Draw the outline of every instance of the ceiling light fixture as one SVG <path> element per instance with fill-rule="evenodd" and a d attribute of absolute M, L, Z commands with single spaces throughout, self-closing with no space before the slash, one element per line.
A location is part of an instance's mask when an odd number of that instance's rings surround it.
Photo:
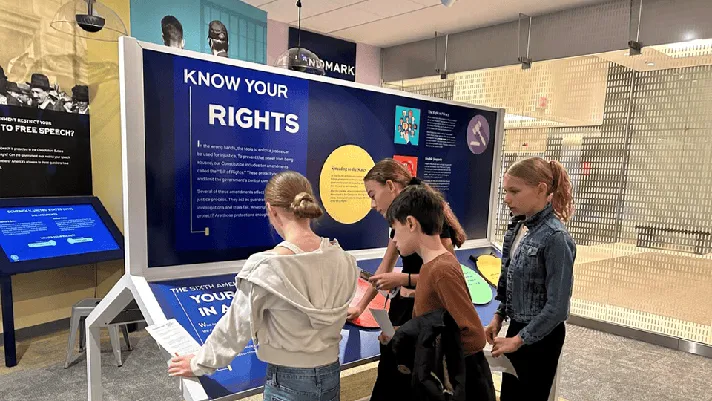
<path fill-rule="evenodd" d="M 274 66 L 280 68 L 288 69 L 293 71 L 297 71 L 315 75 L 325 75 L 324 62 L 315 54 L 311 51 L 301 47 L 301 10 L 302 4 L 301 0 L 297 0 L 296 5 L 298 9 L 298 40 L 297 47 L 289 49 L 277 58 Z"/>

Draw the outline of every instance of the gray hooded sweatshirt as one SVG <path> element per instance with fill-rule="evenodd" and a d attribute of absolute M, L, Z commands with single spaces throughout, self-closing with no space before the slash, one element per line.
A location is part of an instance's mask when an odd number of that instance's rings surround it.
<path fill-rule="evenodd" d="M 345 323 L 348 307 L 356 292 L 358 268 L 354 257 L 346 252 L 334 241 L 323 239 L 320 248 L 312 252 L 303 252 L 292 244 L 284 242 L 279 245 L 294 251 L 295 255 L 279 255 L 273 252 L 265 252 L 252 255 L 236 277 L 236 294 L 227 312 L 219 321 L 201 349 L 191 361 L 191 369 L 195 375 L 212 374 L 215 370 L 227 366 L 243 350 L 251 338 L 256 346 L 258 359 L 276 365 L 301 368 L 311 368 L 330 364 L 338 360 L 341 331 Z"/>

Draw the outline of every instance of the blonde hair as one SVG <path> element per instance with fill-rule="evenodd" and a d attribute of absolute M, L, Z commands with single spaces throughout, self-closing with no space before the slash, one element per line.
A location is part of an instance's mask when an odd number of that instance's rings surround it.
<path fill-rule="evenodd" d="M 316 200 L 310 182 L 302 175 L 293 171 L 284 171 L 273 176 L 268 182 L 264 193 L 265 201 L 274 207 L 280 207 L 294 213 L 295 217 L 313 219 L 323 216 L 323 210 Z"/>
<path fill-rule="evenodd" d="M 554 160 L 548 161 L 538 157 L 534 157 L 518 161 L 508 169 L 507 174 L 524 180 L 528 185 L 535 186 L 543 182 L 547 187 L 547 195 L 552 195 L 551 201 L 555 214 L 564 222 L 568 221 L 574 213 L 574 209 L 572 192 L 572 188 L 569 176 L 565 168 L 559 162 Z"/>
<path fill-rule="evenodd" d="M 403 164 L 396 160 L 391 158 L 386 158 L 376 163 L 368 172 L 364 178 L 364 181 L 375 181 L 384 186 L 388 180 L 399 184 L 404 188 L 414 184 L 413 177 L 410 172 Z M 417 185 L 421 185 L 431 191 L 439 195 L 443 200 L 443 205 L 445 218 L 445 222 L 451 227 L 455 236 L 452 240 L 455 247 L 460 247 L 467 239 L 466 234 L 459 221 L 448 204 L 439 192 L 426 183 L 418 181 Z"/>

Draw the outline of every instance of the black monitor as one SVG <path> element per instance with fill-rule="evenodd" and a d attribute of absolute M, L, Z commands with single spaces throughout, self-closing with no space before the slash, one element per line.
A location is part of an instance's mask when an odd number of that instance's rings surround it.
<path fill-rule="evenodd" d="M 97 197 L 77 197 L 23 198 L 0 199 L 0 274 L 14 274 L 121 259 L 124 257 L 123 236 Z"/>

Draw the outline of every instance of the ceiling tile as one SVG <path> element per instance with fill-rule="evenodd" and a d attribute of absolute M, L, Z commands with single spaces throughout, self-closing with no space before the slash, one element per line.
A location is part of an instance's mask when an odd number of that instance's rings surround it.
<path fill-rule="evenodd" d="M 370 0 L 357 4 L 357 7 L 367 11 L 383 18 L 404 14 L 427 7 L 409 0 L 390 0 L 386 1 L 378 0 Z"/>
<path fill-rule="evenodd" d="M 292 20 L 297 20 L 298 11 L 294 1 L 290 0 L 276 0 L 260 6 L 259 8 L 267 12 L 268 18 L 274 20 L 282 22 L 288 22 Z M 257 0 L 253 0 L 251 1 L 257 2 Z"/>
<path fill-rule="evenodd" d="M 364 0 L 304 0 L 302 3 L 302 20 L 324 14 L 333 11 L 350 7 L 363 1 Z M 292 23 L 296 23 L 298 19 L 297 18 L 296 7 L 294 7 L 295 12 L 293 19 L 288 22 Z M 291 0 L 293 7 L 296 1 Z"/>
<path fill-rule="evenodd" d="M 356 7 L 347 7 L 338 9 L 316 16 L 305 19 L 302 19 L 302 26 L 308 29 L 326 33 L 339 30 L 351 26 L 365 24 L 381 18 L 381 17 Z"/>
<path fill-rule="evenodd" d="M 437 5 L 441 4 L 441 0 L 410 0 L 412 1 L 419 4 L 427 6 L 433 5 Z"/>
<path fill-rule="evenodd" d="M 509 21 L 515 21 L 519 12 L 531 15 L 540 15 L 564 9 L 568 9 L 601 2 L 603 0 L 476 0 L 457 0 L 452 7 L 441 6 L 441 0 L 302 0 L 302 25 L 307 29 L 354 41 L 382 47 L 386 47 L 431 37 L 436 30 L 442 33 L 454 33 L 485 26 L 490 26 Z M 244 0 L 248 3 L 267 11 L 269 19 L 296 25 L 297 15 L 296 0 Z"/>

